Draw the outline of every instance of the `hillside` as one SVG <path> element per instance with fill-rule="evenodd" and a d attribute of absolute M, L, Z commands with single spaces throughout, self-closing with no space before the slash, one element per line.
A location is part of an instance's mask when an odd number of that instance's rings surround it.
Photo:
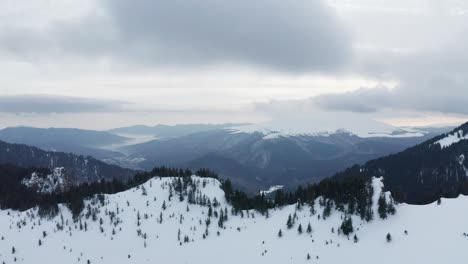
<path fill-rule="evenodd" d="M 89 156 L 85 156 L 61 152 L 47 151 L 31 146 L 20 144 L 12 144 L 0 141 L 0 164 L 11 164 L 22 167 L 36 167 L 47 168 L 52 170 L 58 167 L 63 167 L 71 181 L 76 184 L 86 182 L 98 181 L 102 179 L 108 180 L 117 179 L 128 179 L 134 175 L 135 171 L 119 167 L 115 165 L 110 165 Z"/>
<path fill-rule="evenodd" d="M 442 200 L 440 205 L 432 204 L 421 206 L 402 204 L 397 205 L 397 214 L 385 220 L 378 219 L 368 222 L 351 215 L 354 232 L 348 236 L 342 235 L 340 227 L 345 216 L 343 212 L 333 209 L 326 221 L 320 216 L 324 210 L 322 198 L 315 199 L 313 214 L 310 205 L 292 205 L 274 209 L 265 215 L 253 210 L 237 212 L 227 203 L 219 181 L 215 179 L 194 176 L 183 179 L 190 186 L 180 195 L 174 188 L 180 178 L 153 178 L 141 185 L 123 192 L 110 195 L 97 195 L 85 202 L 85 208 L 78 218 L 74 218 L 64 204 L 59 206 L 59 213 L 51 219 L 38 217 L 37 208 L 22 212 L 7 210 L 0 210 L 0 261 L 7 263 L 37 263 L 37 259 L 48 259 L 52 263 L 243 263 L 339 263 L 354 262 L 365 263 L 440 263 L 449 262 L 460 263 L 468 256 L 464 250 L 468 244 L 468 239 L 465 235 L 468 215 L 461 210 L 468 201 L 466 197 Z M 377 202 L 382 186 L 381 179 L 373 179 L 373 214 L 378 215 Z M 289 230 L 286 224 L 292 214 L 293 219 Z M 299 223 L 303 227 L 302 234 L 298 232 Z M 441 242 L 451 245 L 442 249 Z M 391 236 L 391 241 L 387 241 L 388 232 Z M 194 193 L 194 201 L 188 198 Z M 306 228 L 310 222 L 310 232 Z"/>
<path fill-rule="evenodd" d="M 380 175 L 384 176 L 386 189 L 391 191 L 398 201 L 406 202 L 416 204 L 423 204 L 432 202 L 441 197 L 456 197 L 461 194 L 468 195 L 468 159 L 464 158 L 468 156 L 468 122 L 450 132 L 433 138 L 416 146 L 407 149 L 402 152 L 370 161 L 361 166 L 356 166 L 344 172 L 337 175 L 337 177 L 362 176 L 370 178 L 375 175 Z"/>

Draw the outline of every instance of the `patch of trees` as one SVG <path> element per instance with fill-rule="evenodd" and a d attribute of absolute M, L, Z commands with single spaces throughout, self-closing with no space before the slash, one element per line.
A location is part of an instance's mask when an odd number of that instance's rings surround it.
<path fill-rule="evenodd" d="M 228 180 L 223 181 L 222 187 L 225 193 L 227 201 L 233 206 L 235 211 L 255 209 L 264 215 L 270 209 L 287 205 L 298 203 L 298 207 L 308 203 L 313 209 L 313 203 L 317 197 L 322 197 L 324 202 L 324 213 L 323 217 L 326 218 L 334 205 L 337 210 L 357 215 L 369 222 L 373 219 L 372 203 L 373 189 L 370 183 L 370 180 L 364 177 L 348 177 L 338 179 L 337 178 L 327 179 L 315 184 L 304 186 L 299 186 L 294 192 L 288 192 L 281 190 L 276 191 L 274 199 L 271 199 L 262 194 L 258 194 L 252 197 L 250 197 L 245 193 L 233 189 L 231 182 Z"/>

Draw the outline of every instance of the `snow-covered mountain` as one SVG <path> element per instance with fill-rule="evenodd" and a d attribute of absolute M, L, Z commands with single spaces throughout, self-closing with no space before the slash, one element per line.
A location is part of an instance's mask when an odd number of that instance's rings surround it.
<path fill-rule="evenodd" d="M 369 160 L 401 151 L 408 147 L 418 144 L 436 135 L 432 134 L 419 135 L 411 137 L 372 137 L 362 138 L 344 131 L 325 134 L 290 134 L 286 137 L 255 130 L 245 132 L 233 129 L 220 129 L 196 133 L 176 138 L 163 140 L 155 140 L 120 149 L 129 155 L 127 159 L 136 160 L 138 168 L 149 169 L 155 166 L 164 166 L 187 167 L 191 169 L 209 168 L 219 173 L 222 177 L 231 179 L 237 186 L 252 193 L 269 188 L 274 185 L 283 185 L 287 188 L 295 187 L 299 184 L 319 181 L 355 164 L 362 164 Z"/>
<path fill-rule="evenodd" d="M 141 185 L 126 191 L 110 195 L 98 195 L 85 201 L 85 208 L 79 217 L 74 218 L 64 204 L 59 206 L 59 213 L 51 219 L 39 218 L 37 208 L 22 212 L 7 210 L 0 210 L 0 263 L 38 263 L 46 260 L 50 263 L 237 263 L 369 263 L 462 263 L 468 256 L 465 249 L 468 245 L 467 228 L 468 214 L 463 209 L 468 201 L 467 196 L 454 199 L 442 199 L 440 204 L 436 203 L 420 206 L 401 204 L 396 205 L 396 214 L 384 220 L 376 218 L 369 223 L 356 216 L 351 216 L 353 232 L 346 237 L 340 230 L 345 214 L 333 208 L 329 217 L 325 220 L 320 216 L 324 210 L 322 198 L 316 198 L 313 211 L 309 205 L 292 205 L 271 210 L 265 216 L 255 211 L 243 211 L 234 216 L 231 205 L 227 203 L 219 181 L 215 179 L 191 176 L 192 186 L 187 190 L 191 194 L 192 203 L 188 194 L 180 196 L 172 188 L 179 178 L 153 178 Z M 373 204 L 374 216 L 378 213 L 377 203 L 383 186 L 381 179 L 375 178 L 372 185 L 374 189 Z M 287 219 L 292 216 L 291 228 L 287 228 Z M 391 194 L 385 193 L 388 199 Z"/>
<path fill-rule="evenodd" d="M 341 114 L 331 113 L 315 116 L 307 116 L 305 117 L 300 115 L 292 117 L 273 119 L 267 122 L 238 126 L 231 129 L 238 132 L 254 133 L 256 132 L 264 134 L 264 139 L 269 139 L 281 137 L 302 136 L 327 136 L 338 133 L 348 133 L 361 138 L 378 137 L 419 137 L 424 136 L 425 131 L 412 128 L 400 128 L 354 114 L 340 113 Z"/>
<path fill-rule="evenodd" d="M 300 184 L 315 182 L 332 175 L 354 164 L 362 164 L 369 160 L 400 151 L 410 146 L 420 143 L 436 134 L 422 130 L 407 128 L 401 129 L 354 115 L 331 113 L 325 116 L 307 117 L 297 115 L 260 124 L 178 125 L 137 126 L 110 130 L 105 132 L 74 129 L 51 128 L 47 129 L 19 127 L 0 130 L 0 137 L 10 142 L 21 143 L 44 148 L 49 156 L 59 156 L 64 158 L 42 158 L 38 151 L 27 151 L 15 154 L 11 152 L 0 156 L 0 162 L 11 162 L 19 166 L 66 167 L 76 182 L 90 181 L 132 176 L 133 172 L 118 167 L 149 170 L 156 166 L 186 167 L 195 170 L 202 168 L 211 168 L 225 178 L 230 178 L 237 186 L 253 194 L 275 185 L 283 185 L 287 188 L 293 188 Z M 68 154 L 67 158 L 57 151 L 71 152 L 82 156 Z M 109 166 L 105 163 L 112 164 L 118 166 Z M 95 158 L 87 158 L 88 154 Z M 34 153 L 36 157 L 29 157 Z M 31 159 L 25 162 L 26 157 Z"/>

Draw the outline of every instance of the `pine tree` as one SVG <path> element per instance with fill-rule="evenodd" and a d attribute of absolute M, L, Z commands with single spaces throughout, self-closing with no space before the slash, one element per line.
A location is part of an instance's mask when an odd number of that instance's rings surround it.
<path fill-rule="evenodd" d="M 166 208 L 166 203 L 164 199 L 162 206 L 162 209 L 165 210 L 166 210 L 167 206 Z"/>
<path fill-rule="evenodd" d="M 316 212 L 315 207 L 315 200 L 312 200 L 310 203 L 310 211 L 311 215 L 315 215 Z"/>
<path fill-rule="evenodd" d="M 213 213 L 212 207 L 210 206 L 209 205 L 208 212 L 208 216 L 210 219 Z"/>
<path fill-rule="evenodd" d="M 300 223 L 297 230 L 299 234 L 302 234 L 303 231 L 302 226 Z"/>
<path fill-rule="evenodd" d="M 358 238 L 356 234 L 355 234 L 353 239 L 354 241 L 354 243 L 358 243 Z"/>
<path fill-rule="evenodd" d="M 325 206 L 325 207 L 322 214 L 322 218 L 325 220 L 330 216 L 332 207 L 332 202 L 329 200 L 327 200 Z"/>
<path fill-rule="evenodd" d="M 352 222 L 352 218 L 350 216 L 346 216 L 343 221 L 340 227 L 341 231 L 342 229 L 343 234 L 347 236 L 353 232 L 354 230 Z"/>
<path fill-rule="evenodd" d="M 220 210 L 220 216 L 218 221 L 218 225 L 221 229 L 223 227 L 224 219 L 224 214 L 223 210 Z"/>
<path fill-rule="evenodd" d="M 282 235 L 282 230 L 280 229 L 278 233 L 278 237 L 280 237 L 281 239 Z"/>
<path fill-rule="evenodd" d="M 286 224 L 288 229 L 291 229 L 293 225 L 291 214 L 289 214 L 287 222 L 287 224 Z"/>
<path fill-rule="evenodd" d="M 379 198 L 378 201 L 378 209 L 379 217 L 382 219 L 386 219 L 387 217 L 387 204 L 386 199 L 384 194 L 382 193 Z"/>
<path fill-rule="evenodd" d="M 396 213 L 396 209 L 394 205 L 394 202 L 392 198 L 390 198 L 390 200 L 388 204 L 387 205 L 387 214 L 394 215 Z"/>
<path fill-rule="evenodd" d="M 392 241 L 392 237 L 389 232 L 386 237 L 386 240 L 388 243 Z"/>
<path fill-rule="evenodd" d="M 309 253 L 307 255 L 307 260 L 310 260 L 311 257 Z"/>
<path fill-rule="evenodd" d="M 310 234 L 312 232 L 312 228 L 310 223 L 309 221 L 306 232 Z"/>

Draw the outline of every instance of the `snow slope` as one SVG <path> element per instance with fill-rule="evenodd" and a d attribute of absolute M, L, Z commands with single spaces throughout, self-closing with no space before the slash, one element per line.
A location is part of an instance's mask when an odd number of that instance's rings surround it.
<path fill-rule="evenodd" d="M 452 145 L 453 144 L 460 142 L 462 140 L 468 140 L 468 134 L 464 134 L 464 130 L 460 130 L 458 131 L 450 134 L 434 143 L 439 144 L 440 144 L 441 148 L 446 148 Z"/>
<path fill-rule="evenodd" d="M 326 221 L 318 218 L 317 214 L 312 216 L 307 205 L 298 211 L 294 205 L 270 211 L 268 219 L 256 212 L 244 212 L 244 217 L 230 215 L 224 229 L 218 227 L 216 218 L 212 217 L 208 238 L 203 239 L 207 207 L 187 204 L 187 200 L 180 202 L 176 195 L 169 201 L 169 184 L 173 178 L 153 178 L 140 187 L 112 195 L 105 195 L 103 207 L 97 198 L 85 202 L 96 216 L 96 222 L 90 216 L 86 221 L 86 208 L 83 213 L 81 225 L 86 225 L 87 231 L 80 229 L 80 222 L 74 223 L 68 210 L 60 206 L 61 213 L 51 220 L 39 219 L 35 209 L 22 212 L 0 210 L 0 262 L 13 263 L 16 256 L 16 263 L 35 263 L 46 261 L 50 263 L 91 263 L 251 263 L 384 263 L 462 263 L 468 256 L 468 237 L 462 235 L 468 231 L 468 212 L 466 208 L 468 197 L 460 197 L 456 199 L 443 199 L 441 205 L 431 204 L 423 206 L 416 206 L 403 204 L 397 205 L 397 214 L 386 220 L 377 219 L 369 223 L 362 222 L 359 218 L 353 216 L 353 224 L 360 242 L 354 243 L 352 237 L 348 238 L 337 233 L 343 215 L 335 210 Z M 198 194 L 217 199 L 221 205 L 214 210 L 227 207 L 230 212 L 230 207 L 226 203 L 218 180 L 194 177 L 202 191 Z M 289 230 L 285 227 L 288 215 L 295 212 L 298 217 L 295 226 Z M 374 179 L 375 195 L 374 200 L 379 197 L 380 179 Z M 177 238 L 179 228 L 182 239 L 188 235 L 190 242 L 181 244 Z M 310 234 L 305 233 L 306 227 L 309 221 L 314 231 Z M 301 222 L 304 233 L 299 235 L 296 228 Z M 393 240 L 388 244 L 385 238 L 387 233 L 391 233 Z M 323 210 L 316 200 L 318 215 Z M 282 229 L 283 237 L 278 237 L 278 230 Z M 163 218 L 162 224 L 158 221 L 162 212 Z M 306 257 L 307 253 L 312 257 L 309 261 Z M 164 202 L 167 209 L 161 208 Z"/>

